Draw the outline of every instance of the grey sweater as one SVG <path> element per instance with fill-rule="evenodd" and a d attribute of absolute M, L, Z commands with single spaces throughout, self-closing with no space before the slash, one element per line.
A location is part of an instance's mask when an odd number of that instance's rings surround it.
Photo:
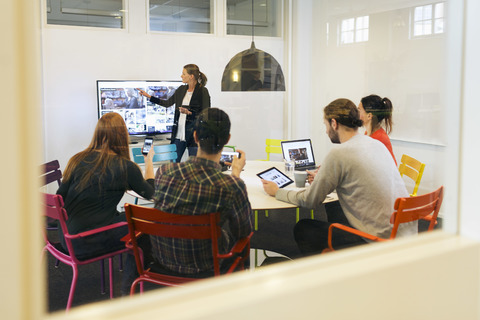
<path fill-rule="evenodd" d="M 390 236 L 392 226 L 389 222 L 396 198 L 409 196 L 404 183 L 392 158 L 388 151 L 382 143 L 367 136 L 358 134 L 353 137 L 346 142 L 336 146 L 326 157 L 311 186 L 299 191 L 281 189 L 275 194 L 278 200 L 292 203 L 302 207 L 313 208 L 320 206 L 328 194 L 336 190 L 340 204 L 349 223 L 357 229 L 379 237 L 386 238 Z M 397 236 L 417 234 L 417 222 L 400 225 Z"/>

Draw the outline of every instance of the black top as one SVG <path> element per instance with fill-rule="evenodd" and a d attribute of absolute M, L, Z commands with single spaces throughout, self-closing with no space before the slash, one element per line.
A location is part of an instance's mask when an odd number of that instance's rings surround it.
<path fill-rule="evenodd" d="M 195 147 L 196 145 L 193 138 L 193 129 L 195 120 L 198 114 L 205 109 L 210 107 L 211 103 L 210 100 L 210 96 L 207 88 L 201 86 L 197 83 L 191 98 L 188 109 L 193 113 L 191 115 L 187 115 L 185 129 L 185 135 L 187 147 Z M 178 123 L 180 115 L 179 109 L 182 105 L 184 97 L 188 89 L 188 85 L 183 85 L 178 87 L 174 94 L 165 101 L 153 96 L 150 99 L 151 102 L 165 107 L 169 107 L 175 104 L 174 124 L 172 129 L 172 133 L 171 137 L 172 143 L 176 136 L 178 128 Z"/>
<path fill-rule="evenodd" d="M 92 161 L 98 155 L 94 154 L 85 158 L 74 170 L 71 177 L 68 181 L 64 181 L 56 193 L 62 195 L 68 216 L 67 225 L 70 234 L 75 234 L 108 225 L 112 223 L 114 217 L 118 215 L 117 206 L 124 194 L 125 190 L 132 190 L 145 198 L 149 199 L 153 196 L 154 190 L 154 179 L 144 180 L 140 168 L 133 162 L 117 156 L 102 179 L 101 186 L 99 183 L 99 174 L 94 174 L 92 179 L 85 189 L 79 192 L 76 189 L 80 179 L 87 170 L 92 170 Z M 125 173 L 119 164 L 124 161 Z"/>

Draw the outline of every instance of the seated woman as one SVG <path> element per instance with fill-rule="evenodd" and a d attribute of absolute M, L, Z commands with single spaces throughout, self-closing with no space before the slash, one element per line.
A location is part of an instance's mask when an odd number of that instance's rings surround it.
<path fill-rule="evenodd" d="M 366 129 L 365 134 L 383 143 L 389 151 L 396 165 L 397 165 L 390 140 L 388 136 L 392 129 L 392 118 L 393 106 L 391 101 L 386 97 L 382 99 L 379 95 L 370 95 L 361 99 L 361 101 L 358 106 L 360 113 L 360 118 L 363 122 Z M 383 127 L 384 124 L 386 131 Z"/>
<path fill-rule="evenodd" d="M 103 115 L 97 124 L 92 141 L 86 149 L 73 156 L 69 161 L 65 170 L 62 184 L 56 193 L 63 197 L 66 211 L 68 215 L 67 227 L 70 234 L 75 234 L 126 220 L 125 215 L 118 212 L 117 207 L 126 190 L 132 190 L 145 198 L 151 198 L 154 192 L 153 147 L 145 159 L 145 180 L 143 177 L 140 168 L 130 160 L 128 141 L 129 137 L 125 122 L 120 114 L 113 112 Z M 125 243 L 119 240 L 128 233 L 128 226 L 109 230 L 104 233 L 73 241 L 74 250 L 79 260 L 124 248 Z M 63 247 L 67 249 L 60 229 L 60 236 Z"/>

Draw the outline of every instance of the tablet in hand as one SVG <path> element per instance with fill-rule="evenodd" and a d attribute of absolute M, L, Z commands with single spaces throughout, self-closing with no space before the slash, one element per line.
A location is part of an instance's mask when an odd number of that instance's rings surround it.
<path fill-rule="evenodd" d="M 278 188 L 282 188 L 294 182 L 292 180 L 275 167 L 271 168 L 257 174 L 259 177 L 265 180 L 274 182 L 280 187 Z"/>

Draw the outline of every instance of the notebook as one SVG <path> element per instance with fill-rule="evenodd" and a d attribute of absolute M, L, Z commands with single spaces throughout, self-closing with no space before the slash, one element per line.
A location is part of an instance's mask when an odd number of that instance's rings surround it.
<path fill-rule="evenodd" d="M 316 168 L 315 162 L 312 145 L 310 139 L 302 139 L 300 140 L 282 141 L 281 146 L 284 159 L 288 161 L 293 159 L 295 162 L 295 169 L 300 171 L 305 170 L 312 170 Z"/>

